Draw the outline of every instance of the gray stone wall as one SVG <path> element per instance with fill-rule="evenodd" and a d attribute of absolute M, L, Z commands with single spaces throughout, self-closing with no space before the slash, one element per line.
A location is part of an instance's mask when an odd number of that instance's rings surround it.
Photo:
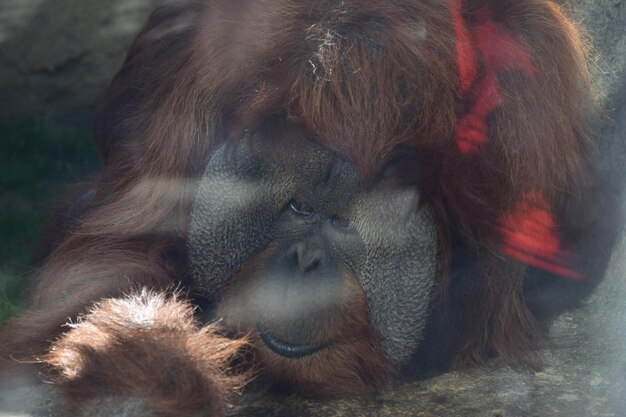
<path fill-rule="evenodd" d="M 596 64 L 594 68 L 596 80 L 604 91 L 606 107 L 615 108 L 613 104 L 620 96 L 620 86 L 626 64 L 626 2 L 622 0 L 577 0 L 573 1 L 565 1 L 565 6 L 569 9 L 570 13 L 579 24 L 587 33 L 590 41 L 596 53 L 594 60 Z"/>
<path fill-rule="evenodd" d="M 0 116 L 17 114 L 24 115 L 43 113 L 55 115 L 79 115 L 89 116 L 110 79 L 121 64 L 131 40 L 150 12 L 161 0 L 0 0 Z"/>

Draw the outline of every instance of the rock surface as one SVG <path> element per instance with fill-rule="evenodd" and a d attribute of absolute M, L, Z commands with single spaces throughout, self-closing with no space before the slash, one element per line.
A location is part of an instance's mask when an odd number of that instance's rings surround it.
<path fill-rule="evenodd" d="M 66 115 L 78 113 L 83 117 L 89 117 L 108 82 L 121 64 L 132 39 L 151 11 L 162 0 L 0 0 L 0 112 L 0 116 L 46 113 L 57 115 Z"/>

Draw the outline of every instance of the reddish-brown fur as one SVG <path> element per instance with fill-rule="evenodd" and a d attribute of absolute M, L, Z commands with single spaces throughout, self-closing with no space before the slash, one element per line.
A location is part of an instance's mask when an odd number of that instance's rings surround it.
<path fill-rule="evenodd" d="M 157 412 L 168 416 L 190 415 L 203 415 L 218 416 L 224 414 L 226 401 L 248 381 L 249 373 L 244 369 L 229 369 L 245 344 L 244 339 L 234 340 L 218 335 L 219 326 L 215 324 L 200 328 L 194 316 L 193 307 L 175 296 L 169 297 L 145 290 L 129 297 L 103 300 L 90 309 L 87 315 L 80 317 L 75 324 L 69 324 L 71 330 L 57 340 L 41 359 L 46 366 L 46 379 L 60 387 L 72 400 L 77 401 L 103 394 L 129 396 L 143 399 Z"/>
<path fill-rule="evenodd" d="M 585 154 L 590 148 L 585 117 L 590 101 L 584 49 L 576 30 L 551 0 L 475 0 L 467 14 L 488 3 L 496 19 L 523 41 L 540 75 L 532 78 L 514 72 L 500 74 L 500 83 L 508 100 L 489 117 L 490 139 L 479 158 L 457 152 L 453 135 L 459 91 L 452 20 L 446 1 L 426 0 L 379 2 L 362 0 L 302 2 L 283 0 L 271 2 L 217 2 L 206 8 L 201 1 L 179 1 L 156 12 L 132 46 L 124 67 L 110 86 L 97 133 L 106 169 L 93 184 L 95 193 L 38 272 L 32 294 L 30 312 L 13 322 L 3 333 L 2 358 L 18 354 L 23 359 L 50 351 L 49 340 L 69 329 L 60 327 L 68 317 L 76 317 L 97 300 L 119 296 L 140 286 L 165 291 L 174 282 L 188 283 L 184 262 L 189 206 L 195 183 L 213 150 L 225 140 L 237 140 L 244 132 L 257 129 L 270 119 L 285 120 L 357 165 L 365 185 L 374 180 L 394 148 L 401 144 L 417 148 L 422 173 L 418 185 L 435 211 L 442 242 L 442 270 L 446 271 L 450 241 L 460 241 L 480 263 L 471 287 L 455 291 L 455 283 L 442 273 L 436 306 L 445 312 L 451 334 L 463 336 L 456 346 L 458 365 L 479 363 L 488 355 L 496 353 L 511 363 L 525 362 L 537 338 L 536 323 L 521 297 L 525 267 L 499 253 L 501 236 L 498 221 L 530 190 L 541 192 L 560 215 L 566 197 L 583 204 L 586 189 L 580 187 L 589 169 Z M 375 354 L 365 353 L 373 343 L 364 320 L 366 308 L 362 293 L 355 296 L 358 313 L 344 324 L 358 323 L 364 332 L 354 338 L 354 346 L 363 356 L 337 355 L 336 361 L 364 361 L 373 367 L 368 378 L 380 381 L 383 366 Z M 98 337 L 99 328 L 110 321 L 111 301 L 104 301 L 86 322 L 56 343 L 57 352 Z M 318 366 L 303 384 L 304 391 L 336 392 L 343 379 L 323 381 L 336 360 Z M 131 374 L 149 386 L 160 383 L 159 369 L 147 369 L 146 375 Z M 196 373 L 199 383 L 222 381 L 213 368 L 206 378 Z M 266 366 L 280 377 L 291 372 L 270 361 Z M 120 351 L 109 358 L 88 359 L 96 367 L 100 360 L 126 361 Z M 203 364 L 204 347 L 194 345 L 190 352 Z M 94 390 L 99 384 L 71 385 L 71 390 Z M 59 367 L 61 359 L 52 350 L 46 360 Z M 184 399 L 193 404 L 199 399 L 186 390 Z M 77 334 L 93 327 L 95 334 L 83 338 Z M 223 360 L 232 353 L 228 347 L 218 359 Z M 379 19 L 362 18 L 369 13 L 380 15 Z M 234 19 L 238 29 L 227 31 Z M 131 331 L 116 327 L 112 333 Z M 201 338 L 211 335 L 191 332 Z"/>

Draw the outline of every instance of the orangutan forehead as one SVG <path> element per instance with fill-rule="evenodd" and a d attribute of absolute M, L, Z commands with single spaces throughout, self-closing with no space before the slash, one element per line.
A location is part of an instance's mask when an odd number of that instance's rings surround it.
<path fill-rule="evenodd" d="M 277 161 L 295 172 L 306 173 L 300 182 L 307 185 L 310 190 L 315 190 L 321 187 L 326 192 L 336 192 L 340 197 L 335 201 L 344 201 L 357 190 L 366 190 L 383 181 L 389 186 L 414 186 L 419 183 L 420 171 L 420 150 L 413 144 L 398 144 L 391 149 L 380 154 L 376 163 L 376 167 L 370 166 L 369 175 L 364 172 L 362 165 L 358 165 L 349 153 L 342 152 L 343 148 L 336 149 L 324 137 L 317 135 L 301 125 L 278 121 L 274 118 L 261 126 L 251 135 L 246 136 L 244 140 L 253 144 L 254 152 L 259 152 L 265 159 Z"/>
<path fill-rule="evenodd" d="M 256 124 L 268 116 L 282 114 L 284 118 L 304 125 L 315 139 L 355 164 L 365 179 L 376 176 L 387 162 L 389 153 L 399 144 L 415 143 L 419 140 L 435 143 L 443 137 L 449 138 L 453 127 L 456 94 L 455 47 L 445 2 L 424 1 L 409 5 L 400 5 L 389 2 L 329 1 L 314 2 L 288 1 L 281 3 L 280 11 L 262 13 L 261 17 L 226 39 L 235 39 L 236 46 L 223 45 L 236 61 L 241 56 L 247 56 L 241 75 L 242 80 L 233 84 L 247 91 L 236 95 L 245 97 L 236 111 Z M 426 20 L 423 16 L 436 16 Z"/>
<path fill-rule="evenodd" d="M 324 145 L 339 153 L 355 164 L 365 178 L 376 176 L 386 163 L 392 150 L 400 144 L 415 143 L 425 115 L 433 111 L 423 112 L 422 105 L 430 99 L 433 89 L 443 89 L 436 84 L 431 85 L 428 64 L 428 23 L 422 19 L 423 11 L 390 6 L 384 2 L 368 7 L 355 7 L 351 2 L 342 4 L 306 29 L 303 42 L 305 52 L 299 65 L 305 68 L 294 81 L 289 92 L 290 114 L 299 116 Z M 446 96 L 443 90 L 440 95 L 444 101 Z"/>

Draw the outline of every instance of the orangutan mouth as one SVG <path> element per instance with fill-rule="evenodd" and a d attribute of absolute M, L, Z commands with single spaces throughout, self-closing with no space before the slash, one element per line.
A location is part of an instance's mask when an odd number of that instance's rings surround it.
<path fill-rule="evenodd" d="M 328 344 L 308 345 L 296 345 L 279 340 L 270 334 L 266 329 L 261 326 L 258 326 L 259 333 L 262 339 L 268 348 L 277 354 L 289 358 L 294 359 L 306 357 L 318 352 L 328 346 Z"/>

